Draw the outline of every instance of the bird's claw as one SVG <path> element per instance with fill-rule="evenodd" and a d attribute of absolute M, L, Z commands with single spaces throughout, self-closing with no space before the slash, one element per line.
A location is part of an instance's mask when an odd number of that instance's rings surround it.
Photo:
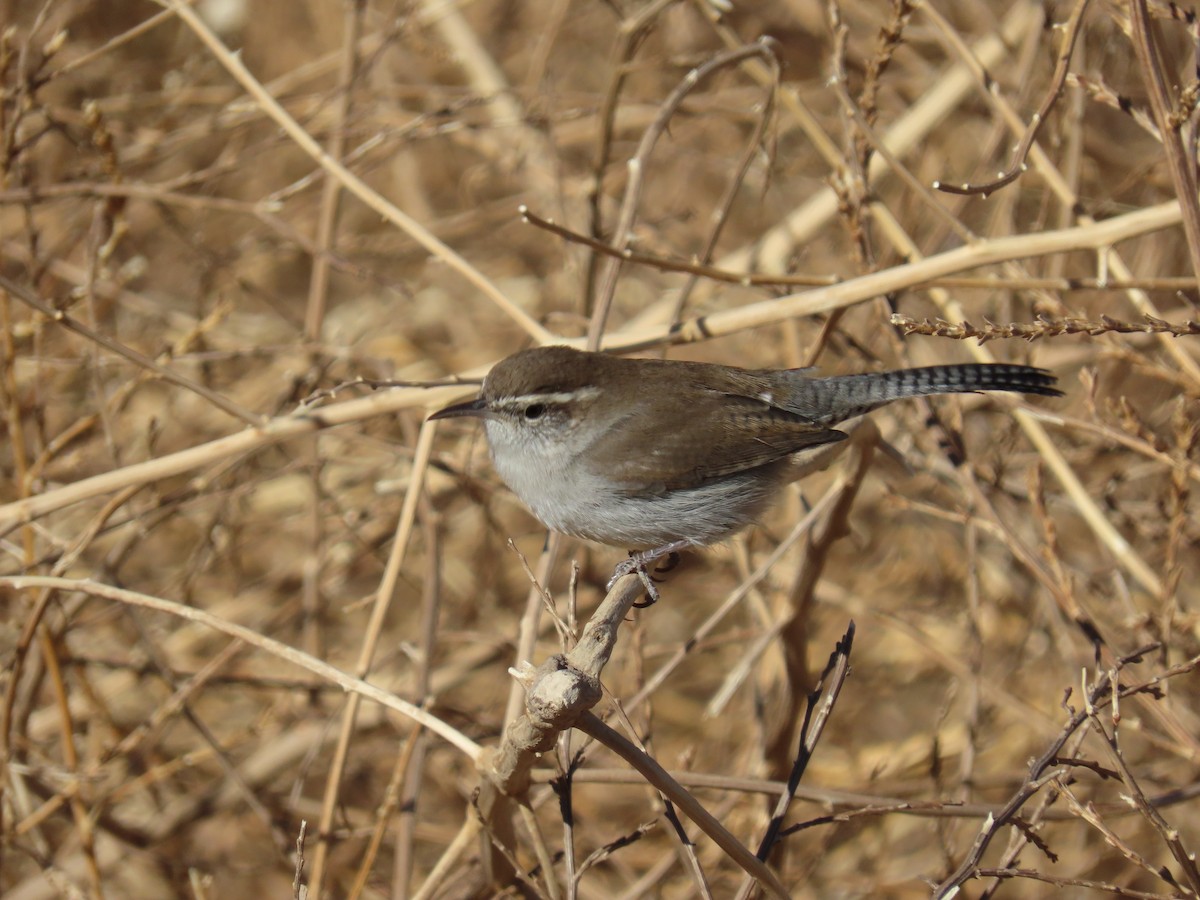
<path fill-rule="evenodd" d="M 678 551 L 687 546 L 687 542 L 679 541 L 654 549 L 641 551 L 630 551 L 629 557 L 617 565 L 612 576 L 607 584 L 607 590 L 611 590 L 619 579 L 627 575 L 636 573 L 644 586 L 646 593 L 646 602 L 633 604 L 635 607 L 642 608 L 654 604 L 659 598 L 659 593 L 648 566 L 665 556 L 667 561 L 661 566 L 654 568 L 655 572 L 665 573 L 674 569 L 678 564 L 680 559 Z"/>
<path fill-rule="evenodd" d="M 644 586 L 646 593 L 646 601 L 633 604 L 636 608 L 642 608 L 652 605 L 658 601 L 659 593 L 646 567 L 646 561 L 640 558 L 638 554 L 633 554 L 615 567 L 613 574 L 605 587 L 609 592 L 620 579 L 627 575 L 636 573 Z"/>

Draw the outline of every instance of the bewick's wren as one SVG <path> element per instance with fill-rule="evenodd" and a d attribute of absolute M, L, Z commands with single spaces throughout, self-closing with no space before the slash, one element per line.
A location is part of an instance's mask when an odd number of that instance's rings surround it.
<path fill-rule="evenodd" d="M 831 426 L 902 397 L 995 389 L 1059 397 L 1055 376 L 1034 367 L 1000 364 L 965 364 L 816 378 L 801 370 L 752 370 L 694 362 L 623 358 L 554 346 L 521 351 L 499 362 L 484 379 L 479 398 L 435 412 L 433 419 L 470 415 L 483 418 L 494 465 L 503 480 L 548 528 L 565 534 L 640 551 L 619 566 L 609 586 L 620 576 L 638 570 L 653 600 L 656 594 L 644 567 L 650 562 L 688 546 L 715 543 L 755 521 L 788 478 L 789 456 L 848 437 Z"/>

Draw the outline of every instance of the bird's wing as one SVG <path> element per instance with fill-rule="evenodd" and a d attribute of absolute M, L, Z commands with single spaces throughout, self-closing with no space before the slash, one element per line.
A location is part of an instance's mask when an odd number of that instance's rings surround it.
<path fill-rule="evenodd" d="M 608 461 L 608 475 L 633 493 L 654 493 L 698 487 L 711 481 L 775 463 L 801 450 L 846 439 L 846 433 L 821 426 L 770 403 L 767 398 L 722 391 L 708 391 L 686 404 L 664 408 L 662 404 L 655 404 L 654 421 L 629 421 L 646 412 L 633 411 L 614 425 L 591 446 L 590 453 Z M 708 428 L 697 427 L 707 422 Z"/>

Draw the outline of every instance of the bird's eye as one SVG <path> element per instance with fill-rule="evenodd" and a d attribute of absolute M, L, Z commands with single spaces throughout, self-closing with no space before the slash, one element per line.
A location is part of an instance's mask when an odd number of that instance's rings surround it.
<path fill-rule="evenodd" d="M 524 411 L 524 415 L 526 419 L 531 421 L 540 418 L 544 413 L 546 409 L 545 404 L 535 403 L 526 407 Z"/>

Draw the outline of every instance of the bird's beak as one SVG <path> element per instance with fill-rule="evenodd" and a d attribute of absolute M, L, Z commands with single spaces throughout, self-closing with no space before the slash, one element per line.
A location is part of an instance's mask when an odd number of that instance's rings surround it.
<path fill-rule="evenodd" d="M 429 416 L 427 420 L 433 420 L 469 416 L 481 417 L 487 414 L 487 403 L 481 396 L 472 400 L 449 406 Z"/>

